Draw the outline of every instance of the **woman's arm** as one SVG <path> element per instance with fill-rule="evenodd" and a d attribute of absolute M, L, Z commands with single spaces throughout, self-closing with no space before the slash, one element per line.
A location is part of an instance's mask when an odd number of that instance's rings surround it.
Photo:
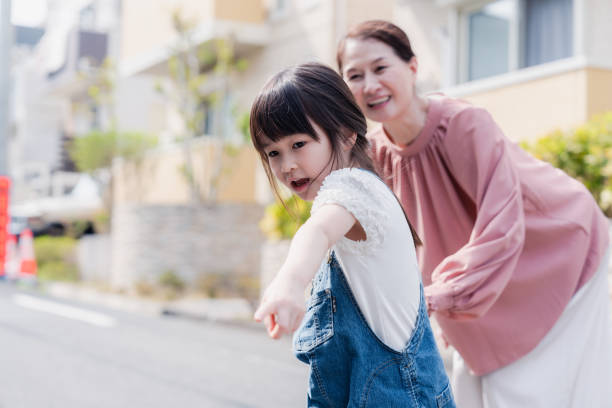
<path fill-rule="evenodd" d="M 304 297 L 304 291 L 316 273 L 327 251 L 343 236 L 348 233 L 356 222 L 355 217 L 343 207 L 335 204 L 328 204 L 319 208 L 299 229 L 292 240 L 287 258 L 279 271 L 264 293 L 261 304 L 255 313 L 254 317 L 256 321 L 264 320 L 269 334 L 273 338 L 277 339 L 296 330 L 299 326 L 305 312 Z"/>
<path fill-rule="evenodd" d="M 517 171 L 508 152 L 508 142 L 487 111 L 476 108 L 467 108 L 450 120 L 444 141 L 446 162 L 455 180 L 476 206 L 475 222 L 468 242 L 455 253 L 445 258 L 432 272 L 432 284 L 425 288 L 429 309 L 455 319 L 474 318 L 486 313 L 502 292 L 514 272 L 523 247 L 525 230 L 522 194 Z"/>

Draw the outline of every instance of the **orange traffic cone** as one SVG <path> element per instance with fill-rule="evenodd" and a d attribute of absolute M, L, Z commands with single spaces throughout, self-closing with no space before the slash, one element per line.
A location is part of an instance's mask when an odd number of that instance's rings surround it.
<path fill-rule="evenodd" d="M 20 265 L 19 272 L 19 277 L 24 278 L 36 278 L 37 266 L 35 258 L 33 243 L 33 235 L 31 230 L 26 228 L 21 232 L 19 240 Z"/>
<path fill-rule="evenodd" d="M 15 235 L 9 234 L 8 237 L 6 246 L 5 271 L 6 278 L 10 280 L 14 280 L 18 277 L 19 269 L 19 255 L 17 249 L 17 240 Z"/>

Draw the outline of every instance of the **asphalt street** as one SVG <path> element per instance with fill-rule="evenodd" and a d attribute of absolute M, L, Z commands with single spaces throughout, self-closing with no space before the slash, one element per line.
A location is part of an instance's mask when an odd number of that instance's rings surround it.
<path fill-rule="evenodd" d="M 209 323 L 199 320 L 159 316 L 146 316 L 50 298 L 35 291 L 19 289 L 7 283 L 0 283 L 0 408 L 56 407 L 60 408 L 113 407 L 289 407 L 305 405 L 308 368 L 293 357 L 289 339 L 273 342 L 258 328 Z"/>

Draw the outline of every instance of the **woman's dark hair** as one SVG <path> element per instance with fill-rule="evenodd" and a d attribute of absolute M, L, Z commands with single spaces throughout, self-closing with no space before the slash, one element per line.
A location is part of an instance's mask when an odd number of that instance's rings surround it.
<path fill-rule="evenodd" d="M 344 165 L 359 167 L 377 173 L 370 156 L 370 146 L 366 137 L 367 123 L 350 90 L 340 75 L 331 68 L 320 63 L 306 63 L 283 70 L 269 80 L 253 103 L 250 114 L 250 132 L 253 143 L 260 156 L 268 178 L 278 199 L 284 203 L 278 192 L 278 186 L 269 164 L 269 159 L 264 149 L 267 140 L 275 142 L 285 137 L 296 134 L 307 134 L 315 140 L 319 139 L 312 125 L 313 122 L 327 135 L 331 145 L 332 154 L 329 161 L 333 169 L 341 159 L 343 146 L 356 134 L 356 138 L 350 153 L 350 162 Z M 421 242 L 410 225 L 416 245 Z"/>
<path fill-rule="evenodd" d="M 340 42 L 337 49 L 337 62 L 340 73 L 342 72 L 342 58 L 347 39 L 358 39 L 362 40 L 371 39 L 379 41 L 386 44 L 391 47 L 396 55 L 404 61 L 409 62 L 415 55 L 413 51 L 407 35 L 401 28 L 387 21 L 381 20 L 370 20 L 358 24 L 351 29 Z"/>

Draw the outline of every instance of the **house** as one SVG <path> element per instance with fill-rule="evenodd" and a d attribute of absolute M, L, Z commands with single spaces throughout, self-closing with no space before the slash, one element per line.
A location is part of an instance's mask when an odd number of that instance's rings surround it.
<path fill-rule="evenodd" d="M 269 77 L 286 66 L 313 60 L 335 66 L 336 44 L 353 24 L 372 18 L 391 20 L 407 32 L 419 61 L 418 89 L 422 92 L 440 91 L 487 108 L 512 140 L 535 138 L 557 128 L 567 128 L 582 123 L 592 115 L 612 109 L 612 48 L 607 40 L 612 37 L 612 3 L 606 0 L 173 0 L 157 1 L 143 0 L 81 1 L 76 25 L 66 31 L 66 52 L 56 59 L 44 82 L 49 95 L 58 98 L 49 112 L 38 115 L 50 123 L 44 130 L 55 129 L 55 147 L 45 147 L 48 152 L 57 152 L 62 134 L 79 134 L 102 123 L 109 114 L 91 109 L 78 113 L 68 108 L 81 99 L 84 89 L 75 76 L 79 70 L 92 70 L 103 55 L 113 56 L 119 73 L 113 95 L 118 128 L 157 134 L 161 143 L 137 162 L 117 161 L 113 164 L 112 281 L 116 286 L 129 286 L 142 279 L 152 279 L 166 271 L 175 272 L 186 281 L 195 282 L 202 273 L 258 274 L 259 248 L 264 240 L 257 227 L 264 206 L 273 199 L 255 150 L 244 144 L 235 117 L 246 114 L 254 97 Z M 169 62 L 178 38 L 171 19 L 177 9 L 197 24 L 192 36 L 195 44 L 214 44 L 218 39 L 231 39 L 235 55 L 248 61 L 245 69 L 228 76 L 210 75 L 203 91 L 213 93 L 222 88 L 224 97 L 216 103 L 202 103 L 198 135 L 186 142 L 179 142 L 186 129 L 178 107 L 155 90 L 161 85 L 172 87 Z M 189 164 L 197 187 L 196 192 L 206 205 L 194 207 L 189 178 L 184 175 Z M 53 164 L 61 162 L 60 153 L 54 153 Z M 47 170 L 40 170 L 43 176 L 30 178 L 43 181 Z M 23 119 L 24 129 L 35 122 Z M 50 183 L 40 181 L 43 190 Z M 236 145 L 229 152 L 225 145 Z M 90 55 L 81 54 L 85 47 Z"/>
<path fill-rule="evenodd" d="M 578 125 L 596 113 L 612 109 L 612 54 L 607 42 L 612 30 L 607 23 L 612 12 L 612 4 L 602 0 L 410 0 L 242 0 L 179 0 L 153 3 L 142 0 L 124 0 L 122 7 L 120 72 L 127 88 L 119 90 L 126 122 L 140 117 L 166 132 L 166 142 L 181 129 L 176 112 L 163 101 L 152 95 L 153 84 L 167 74 L 168 50 L 177 39 L 170 20 L 173 10 L 179 9 L 199 23 L 193 37 L 201 44 L 228 37 L 233 39 L 237 56 L 248 60 L 247 68 L 231 77 L 226 100 L 215 106 L 203 106 L 205 119 L 201 137 L 196 141 L 202 157 L 211 154 L 213 138 L 205 136 L 220 122 L 231 122 L 230 105 L 247 112 L 254 97 L 268 77 L 289 65 L 314 60 L 335 66 L 336 44 L 349 27 L 358 22 L 374 18 L 392 20 L 408 33 L 420 62 L 418 87 L 422 92 L 439 91 L 468 100 L 489 110 L 509 137 L 516 140 L 537 137 L 555 129 Z M 155 170 L 143 170 L 158 175 L 147 180 L 148 186 L 143 190 L 136 187 L 144 178 L 124 165 L 116 167 L 116 208 L 139 205 L 175 205 L 186 202 L 189 196 L 185 182 L 175 170 L 182 160 L 179 147 L 168 142 L 149 163 Z M 272 196 L 254 150 L 244 147 L 238 160 L 234 160 L 217 197 L 223 208 L 247 208 L 271 202 Z M 206 160 L 198 160 L 202 187 L 211 186 L 205 175 L 212 172 L 205 167 Z M 256 245 L 261 240 L 251 231 L 239 235 Z M 250 244 L 234 240 L 237 250 L 226 248 L 224 253 L 233 254 Z M 208 84 L 211 92 L 223 82 L 212 79 Z M 138 104 L 132 100 L 137 88 Z M 223 138 L 232 139 L 231 129 Z"/>
<path fill-rule="evenodd" d="M 558 128 L 565 129 L 578 125 L 592 116 L 612 109 L 612 47 L 608 41 L 612 36 L 612 29 L 608 22 L 612 16 L 612 3 L 605 0 L 508 0 L 486 1 L 462 0 L 437 0 L 436 5 L 447 12 L 447 22 L 445 26 L 446 40 L 443 54 L 446 61 L 442 84 L 448 94 L 464 98 L 488 109 L 508 136 L 513 139 L 532 139 Z"/>
<path fill-rule="evenodd" d="M 56 221 L 67 222 L 84 216 L 88 218 L 102 209 L 102 201 L 98 189 L 87 189 L 91 196 L 82 198 L 88 203 L 79 208 L 77 200 L 70 199 L 71 192 L 79 185 L 92 185 L 91 181 L 77 172 L 67 150 L 67 144 L 75 137 L 101 126 L 105 112 L 97 112 L 87 96 L 87 90 L 90 84 L 86 77 L 101 66 L 103 62 L 113 52 L 112 17 L 118 2 L 98 0 L 81 7 L 84 1 L 74 0 L 65 1 L 49 0 L 46 20 L 41 27 L 14 27 L 13 63 L 12 122 L 13 134 L 9 141 L 9 167 L 13 182 L 11 211 L 14 216 L 40 219 L 41 223 Z M 73 204 L 71 212 L 56 211 L 66 200 Z"/>

